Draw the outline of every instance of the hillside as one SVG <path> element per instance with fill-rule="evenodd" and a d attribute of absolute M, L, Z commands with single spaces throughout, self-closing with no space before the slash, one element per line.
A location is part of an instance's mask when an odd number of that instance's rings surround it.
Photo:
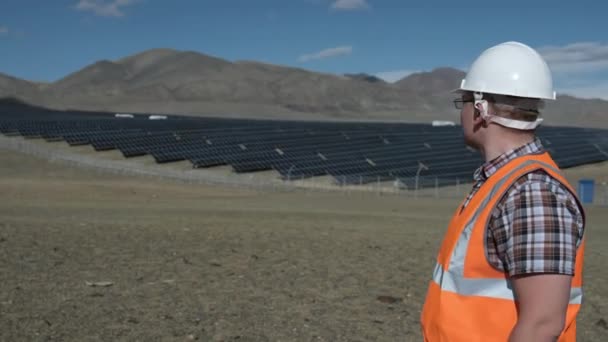
<path fill-rule="evenodd" d="M 458 120 L 458 114 L 451 102 L 454 96 L 448 92 L 458 86 L 464 74 L 460 69 L 439 68 L 432 71 L 413 74 L 393 84 L 363 73 L 342 75 L 320 73 L 298 68 L 248 61 L 230 61 L 196 52 L 167 49 L 154 49 L 116 60 L 100 60 L 51 84 L 39 84 L 0 74 L 0 97 L 13 97 L 32 104 L 57 109 L 71 109 L 204 115 L 283 118 L 310 118 L 387 119 L 417 122 L 435 120 Z M 548 104 L 546 118 L 548 124 L 560 125 L 571 124 L 608 127 L 608 102 L 600 100 L 584 100 L 563 95 L 556 103 Z"/>

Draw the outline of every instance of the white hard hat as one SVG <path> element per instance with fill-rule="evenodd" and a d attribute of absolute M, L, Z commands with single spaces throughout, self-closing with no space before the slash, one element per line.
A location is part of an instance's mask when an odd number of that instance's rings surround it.
<path fill-rule="evenodd" d="M 553 86 L 551 72 L 547 64 L 537 51 L 526 45 L 518 42 L 505 42 L 485 50 L 473 63 L 457 91 L 467 91 L 507 95 L 521 97 L 556 100 L 556 95 Z"/>

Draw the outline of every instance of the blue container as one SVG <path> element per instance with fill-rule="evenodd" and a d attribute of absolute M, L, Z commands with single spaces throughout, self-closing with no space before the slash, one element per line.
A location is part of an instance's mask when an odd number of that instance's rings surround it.
<path fill-rule="evenodd" d="M 595 185 L 593 179 L 581 179 L 579 181 L 578 196 L 582 203 L 586 204 L 593 203 L 594 193 L 594 189 Z"/>

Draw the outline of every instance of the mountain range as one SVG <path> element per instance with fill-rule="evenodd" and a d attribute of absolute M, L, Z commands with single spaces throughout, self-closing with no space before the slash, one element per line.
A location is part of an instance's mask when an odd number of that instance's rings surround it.
<path fill-rule="evenodd" d="M 211 116 L 298 119 L 312 119 L 397 120 L 407 122 L 429 122 L 433 120 L 445 120 L 458 121 L 458 111 L 453 107 L 451 90 L 458 86 L 465 73 L 460 70 L 449 68 L 438 68 L 431 71 L 412 74 L 394 83 L 388 83 L 375 76 L 361 73 L 340 75 L 315 72 L 299 68 L 249 61 L 230 61 L 196 52 L 167 49 L 153 49 L 117 60 L 101 60 L 51 83 L 32 82 L 0 73 L 0 98 L 12 98 L 33 105 L 62 110 L 71 109 L 134 113 L 177 114 Z M 608 101 L 596 99 L 583 99 L 558 94 L 558 100 L 548 102 L 543 114 L 548 125 L 567 125 L 608 128 Z"/>

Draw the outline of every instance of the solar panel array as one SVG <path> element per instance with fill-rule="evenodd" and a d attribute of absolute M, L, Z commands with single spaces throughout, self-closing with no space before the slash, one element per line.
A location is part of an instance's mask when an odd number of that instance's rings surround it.
<path fill-rule="evenodd" d="M 229 164 L 236 173 L 275 170 L 286 180 L 328 175 L 340 184 L 360 184 L 383 181 L 399 181 L 407 187 L 422 187 L 453 184 L 463 180 L 470 180 L 474 171 L 482 162 L 480 154 L 466 147 L 460 126 L 433 127 L 429 124 L 383 123 L 371 122 L 323 122 L 208 118 L 170 116 L 165 120 L 151 120 L 146 115 L 136 115 L 132 118 L 117 118 L 113 114 L 41 111 L 18 111 L 0 108 L 0 132 L 5 135 L 44 139 L 48 141 L 65 141 L 71 145 L 90 145 L 97 151 L 118 149 L 126 158 L 150 154 L 159 164 L 187 160 L 197 169 Z M 538 135 L 561 168 L 565 168 L 608 160 L 608 130 L 547 126 L 539 128 Z"/>

